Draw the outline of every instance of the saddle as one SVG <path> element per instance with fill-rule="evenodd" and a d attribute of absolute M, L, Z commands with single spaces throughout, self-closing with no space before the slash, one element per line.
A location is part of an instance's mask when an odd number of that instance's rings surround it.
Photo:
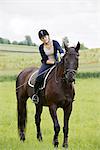
<path fill-rule="evenodd" d="M 40 84 L 40 88 L 41 90 L 44 89 L 47 81 L 47 79 L 52 70 L 55 68 L 55 64 L 54 66 L 46 70 L 42 73 L 39 75 L 38 76 L 38 71 L 40 70 L 38 70 L 33 73 L 32 74 L 29 79 L 28 81 L 28 85 L 33 88 L 34 88 L 35 81 L 38 80 Z"/>

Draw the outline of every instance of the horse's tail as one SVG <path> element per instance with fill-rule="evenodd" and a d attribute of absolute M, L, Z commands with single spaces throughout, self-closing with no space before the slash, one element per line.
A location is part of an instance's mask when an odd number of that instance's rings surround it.
<path fill-rule="evenodd" d="M 17 104 L 17 110 L 18 124 L 18 129 L 20 137 L 21 140 L 25 140 L 25 133 L 24 133 L 26 125 L 27 119 L 27 112 L 26 103 L 28 98 L 24 89 L 24 86 L 20 86 L 23 84 L 22 81 L 21 74 L 19 74 L 18 78 L 17 76 L 16 85 L 16 90 Z M 18 88 L 19 87 L 21 88 Z"/>

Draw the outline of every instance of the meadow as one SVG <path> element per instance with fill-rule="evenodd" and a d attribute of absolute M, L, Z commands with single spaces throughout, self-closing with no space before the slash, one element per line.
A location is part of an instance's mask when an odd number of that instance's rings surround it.
<path fill-rule="evenodd" d="M 35 113 L 35 107 L 30 98 L 27 103 L 28 117 L 26 132 L 26 142 L 20 142 L 17 129 L 17 104 L 15 92 L 15 81 L 16 77 L 20 71 L 26 67 L 32 66 L 39 67 L 40 65 L 40 55 L 37 53 L 18 53 L 17 51 L 23 51 L 33 52 L 31 51 L 37 52 L 37 47 L 33 47 L 9 45 L 2 45 L 1 43 L 0 48 L 0 63 L 0 150 L 54 150 L 52 143 L 53 135 L 54 134 L 53 129 L 53 124 L 47 107 L 44 107 L 42 115 L 42 119 L 41 126 L 43 137 L 43 142 L 39 143 L 36 138 L 36 130 L 34 117 Z M 80 57 L 79 74 L 83 73 L 83 76 L 76 78 L 76 82 L 75 86 L 76 92 L 75 100 L 73 104 L 73 110 L 70 118 L 69 127 L 69 150 L 100 150 L 100 106 L 100 78 L 95 76 L 95 78 L 91 77 L 91 74 L 99 74 L 100 70 L 100 49 L 95 49 L 93 50 L 85 50 L 80 52 Z M 63 134 L 63 113 L 62 109 L 58 109 L 58 116 L 61 129 L 59 136 L 59 146 L 58 150 L 62 150 Z M 84 78 L 84 74 L 90 74 L 90 77 Z M 13 51 L 17 52 L 8 52 L 4 50 Z"/>
<path fill-rule="evenodd" d="M 14 81 L 10 82 L 1 82 L 0 85 L 0 150 L 49 150 L 53 150 L 52 140 L 54 132 L 53 131 L 53 124 L 48 110 L 45 106 L 42 115 L 42 119 L 41 126 L 43 137 L 43 142 L 39 143 L 36 138 L 36 130 L 34 117 L 35 113 L 35 109 L 34 105 L 31 100 L 32 99 L 29 99 L 27 104 L 28 114 L 28 118 L 26 132 L 26 140 L 24 143 L 20 141 L 17 130 L 17 112 L 16 110 L 17 106 L 15 94 L 15 82 Z M 100 85 L 99 79 L 77 79 L 75 87 L 76 89 L 76 95 L 75 100 L 73 104 L 73 110 L 70 118 L 69 127 L 69 150 L 99 150 L 100 148 L 100 129 L 99 131 L 100 125 L 100 93 L 99 89 Z M 59 136 L 59 146 L 58 150 L 62 150 L 63 134 L 63 129 L 62 131 L 63 123 L 63 113 L 62 109 L 58 109 L 58 116 L 61 128 L 61 130 Z"/>
<path fill-rule="evenodd" d="M 40 54 L 38 52 L 38 47 L 29 46 L 13 45 L 0 44 L 0 78 L 1 76 L 5 77 L 10 76 L 14 76 L 16 75 L 25 68 L 28 67 L 32 66 L 39 67 L 41 63 L 40 60 Z M 97 73 L 99 72 L 100 74 L 100 49 L 92 49 L 90 50 L 81 50 L 80 53 L 79 66 L 78 73 Z"/>

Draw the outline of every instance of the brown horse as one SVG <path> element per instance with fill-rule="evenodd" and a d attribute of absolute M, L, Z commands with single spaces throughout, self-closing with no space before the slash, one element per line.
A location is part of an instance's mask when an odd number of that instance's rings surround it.
<path fill-rule="evenodd" d="M 65 50 L 66 50 L 65 54 L 62 59 L 55 67 L 48 76 L 46 86 L 44 90 L 39 91 L 39 102 L 40 103 L 36 104 L 36 108 L 35 121 L 37 129 L 37 138 L 40 142 L 42 139 L 42 135 L 40 127 L 41 117 L 43 106 L 48 106 L 54 125 L 54 129 L 55 135 L 54 133 L 53 143 L 55 147 L 58 147 L 59 142 L 58 141 L 58 135 L 60 130 L 60 126 L 58 120 L 56 110 L 60 107 L 63 109 L 64 113 L 64 125 L 63 130 L 64 136 L 63 147 L 68 147 L 68 125 L 69 119 L 72 109 L 72 103 L 74 99 L 75 93 L 73 83 L 75 80 L 75 76 L 78 66 L 78 60 L 80 45 L 79 41 L 76 47 L 69 47 L 69 48 L 65 46 Z M 20 140 L 25 140 L 25 130 L 27 114 L 26 104 L 27 100 L 30 96 L 31 99 L 34 93 L 34 89 L 28 85 L 28 81 L 33 72 L 37 69 L 33 68 L 28 68 L 23 71 L 18 75 L 16 83 L 17 106 L 18 116 L 18 126 L 20 138 Z"/>

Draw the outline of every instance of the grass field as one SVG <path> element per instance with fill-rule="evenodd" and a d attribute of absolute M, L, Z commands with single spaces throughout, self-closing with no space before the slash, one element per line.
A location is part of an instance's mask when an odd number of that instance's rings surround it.
<path fill-rule="evenodd" d="M 35 108 L 33 104 L 29 98 L 27 105 L 28 111 L 28 118 L 26 134 L 26 140 L 24 143 L 20 142 L 17 131 L 17 107 L 15 91 L 15 79 L 21 70 L 27 67 L 33 66 L 38 67 L 40 66 L 40 57 L 39 53 L 24 53 L 25 52 L 37 52 L 37 47 L 21 46 L 9 45 L 5 45 L 1 44 L 0 47 L 0 150 L 53 150 L 52 140 L 53 136 L 53 124 L 49 113 L 47 108 L 45 107 L 42 114 L 42 120 L 41 125 L 43 136 L 43 142 L 39 143 L 36 138 L 36 130 L 34 118 L 35 112 Z M 77 77 L 75 86 L 76 92 L 75 102 L 73 104 L 73 111 L 70 119 L 69 128 L 69 150 L 100 150 L 100 87 L 100 78 L 96 78 L 100 76 L 100 49 L 95 49 L 89 50 L 80 51 L 80 58 L 79 73 L 86 73 L 81 75 L 79 79 Z M 61 126 L 61 130 L 59 136 L 59 146 L 58 150 L 62 150 L 63 134 L 62 130 L 63 124 L 63 113 L 61 109 L 59 109 L 58 112 L 59 121 Z M 95 78 L 89 78 L 92 74 L 97 74 Z M 22 53 L 18 53 L 17 51 L 21 51 Z M 87 75 L 88 79 L 84 79 Z M 11 51 L 13 52 L 6 52 Z"/>
<path fill-rule="evenodd" d="M 27 67 L 34 65 L 32 66 L 40 66 L 40 55 L 39 53 L 35 53 L 34 52 L 38 52 L 38 47 L 28 46 L 20 46 L 0 44 L 0 74 L 5 74 L 7 71 L 9 75 L 11 72 L 16 73 L 20 73 L 18 72 Z M 79 65 L 79 72 L 100 72 L 100 49 L 95 49 L 91 50 L 80 50 Z M 15 53 L 15 51 L 19 51 L 24 52 L 22 53 Z M 5 50 L 12 51 L 12 53 L 10 52 L 5 51 Z M 25 52 L 33 52 L 33 53 L 24 53 Z"/>
<path fill-rule="evenodd" d="M 36 131 L 34 119 L 35 112 L 35 108 L 33 104 L 29 98 L 28 103 L 28 118 L 26 134 L 26 140 L 24 143 L 20 142 L 17 131 L 17 113 L 16 109 L 17 105 L 16 106 L 15 87 L 15 82 L 1 82 L 0 85 L 0 150 L 34 150 L 53 150 L 52 140 L 53 136 L 53 126 L 51 118 L 47 108 L 45 106 L 42 115 L 42 120 L 41 125 L 43 136 L 43 142 L 39 143 L 36 138 Z M 78 79 L 75 86 L 76 90 L 76 95 L 75 100 L 76 100 L 73 105 L 73 111 L 71 115 L 69 126 L 69 150 L 100 150 L 100 129 L 99 131 L 100 125 L 100 93 L 99 89 L 100 85 L 99 79 Z M 63 134 L 62 130 L 63 124 L 63 113 L 62 109 L 58 109 L 58 111 L 59 121 L 61 126 L 61 130 L 59 136 L 59 146 L 58 150 L 62 150 Z"/>
<path fill-rule="evenodd" d="M 79 58 L 80 62 L 80 66 L 79 71 L 82 72 L 93 72 L 94 71 L 95 72 L 100 71 L 100 49 L 99 48 L 97 49 L 83 50 L 80 51 L 80 60 Z"/>

